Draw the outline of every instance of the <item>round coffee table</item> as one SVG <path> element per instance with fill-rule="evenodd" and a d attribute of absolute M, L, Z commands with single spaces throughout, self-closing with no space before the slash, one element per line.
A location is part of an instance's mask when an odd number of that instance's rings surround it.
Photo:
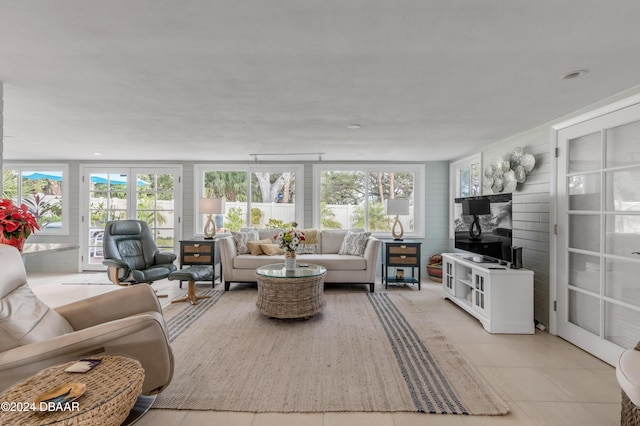
<path fill-rule="evenodd" d="M 294 271 L 286 271 L 283 263 L 277 263 L 256 268 L 256 273 L 258 289 L 258 298 L 256 305 L 261 313 L 271 318 L 302 318 L 306 319 L 322 310 L 326 304 L 324 296 L 324 279 L 326 275 L 326 267 L 313 264 L 305 266 L 298 266 Z"/>
<path fill-rule="evenodd" d="M 45 369 L 8 389 L 0 395 L 0 402 L 15 402 L 16 411 L 4 410 L 0 413 L 0 424 L 13 425 L 73 425 L 80 424 L 105 426 L 110 425 L 121 425 L 128 415 L 141 392 L 144 379 L 144 369 L 138 361 L 128 357 L 103 355 L 89 357 L 102 359 L 101 363 L 86 373 L 70 373 L 63 370 L 76 362 L 74 361 Z M 76 405 L 69 404 L 58 411 L 38 411 L 40 404 L 33 406 L 24 404 L 36 400 L 37 396 L 63 384 L 80 383 L 87 385 L 85 392 L 75 400 Z"/>

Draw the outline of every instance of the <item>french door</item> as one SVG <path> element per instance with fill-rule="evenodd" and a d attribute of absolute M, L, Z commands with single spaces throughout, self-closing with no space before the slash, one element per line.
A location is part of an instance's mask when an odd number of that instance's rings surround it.
<path fill-rule="evenodd" d="M 640 146 L 640 103 L 574 125 L 558 131 L 557 202 L 558 229 L 557 234 L 557 329 L 558 335 L 613 365 L 623 349 L 632 347 L 637 343 L 640 330 Z"/>
<path fill-rule="evenodd" d="M 82 245 L 82 270 L 102 270 L 107 269 L 102 265 L 103 257 L 103 236 L 106 223 L 113 220 L 132 219 L 143 220 L 147 222 L 160 251 L 176 251 L 179 238 L 179 218 L 181 194 L 180 185 L 181 167 L 88 167 L 81 168 L 82 184 Z"/>

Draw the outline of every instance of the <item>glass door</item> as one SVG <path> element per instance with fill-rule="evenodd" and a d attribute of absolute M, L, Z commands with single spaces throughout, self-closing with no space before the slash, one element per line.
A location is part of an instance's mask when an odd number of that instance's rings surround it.
<path fill-rule="evenodd" d="M 558 164 L 558 235 L 557 286 L 558 334 L 609 363 L 614 364 L 620 352 L 635 345 L 640 334 L 640 262 L 640 154 L 637 141 L 640 136 L 640 105 L 602 116 L 560 131 L 558 142 L 560 153 Z"/>
<path fill-rule="evenodd" d="M 84 270 L 104 270 L 102 245 L 105 225 L 109 220 L 136 219 L 146 221 L 161 251 L 176 251 L 179 238 L 177 234 L 179 221 L 178 212 L 180 168 L 140 168 L 122 167 L 92 168 L 88 167 L 81 171 L 83 178 L 83 191 L 86 201 L 82 218 L 83 228 L 82 262 Z"/>

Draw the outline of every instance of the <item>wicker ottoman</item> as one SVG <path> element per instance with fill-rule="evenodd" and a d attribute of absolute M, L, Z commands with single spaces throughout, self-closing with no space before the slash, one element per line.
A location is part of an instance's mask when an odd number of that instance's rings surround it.
<path fill-rule="evenodd" d="M 297 267 L 295 271 L 285 271 L 284 264 L 275 264 L 261 267 L 256 270 L 256 274 L 258 289 L 258 298 L 256 305 L 261 313 L 272 318 L 302 318 L 306 319 L 322 310 L 326 304 L 324 296 L 324 279 L 326 275 L 326 268 L 316 265 L 310 265 L 303 267 Z"/>
<path fill-rule="evenodd" d="M 640 342 L 633 350 L 627 350 L 622 353 L 618 360 L 616 367 L 616 376 L 619 384 L 622 389 L 621 422 L 621 426 L 640 426 Z"/>
<path fill-rule="evenodd" d="M 0 395 L 0 402 L 33 402 L 37 396 L 51 389 L 66 383 L 82 383 L 86 385 L 86 391 L 77 400 L 77 410 L 46 411 L 42 412 L 31 410 L 0 412 L 0 425 L 81 425 L 111 426 L 121 425 L 126 418 L 141 392 L 144 379 L 144 370 L 137 360 L 121 356 L 105 356 L 90 357 L 101 358 L 102 362 L 87 373 L 68 373 L 63 370 L 76 362 L 74 361 L 45 369 L 33 376 L 7 390 Z"/>

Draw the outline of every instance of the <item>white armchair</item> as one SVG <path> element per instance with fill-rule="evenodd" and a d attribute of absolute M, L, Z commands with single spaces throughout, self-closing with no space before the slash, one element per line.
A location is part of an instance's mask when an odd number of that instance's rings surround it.
<path fill-rule="evenodd" d="M 29 288 L 21 256 L 14 247 L 0 244 L 0 262 L 2 269 L 0 276 L 0 391 L 5 389 L 47 367 L 93 355 L 106 354 L 118 354 L 137 359 L 146 370 L 142 393 L 148 395 L 158 394 L 170 383 L 173 373 L 174 360 L 160 304 L 150 286 L 135 286 L 120 289 L 53 309 L 44 304 Z"/>

